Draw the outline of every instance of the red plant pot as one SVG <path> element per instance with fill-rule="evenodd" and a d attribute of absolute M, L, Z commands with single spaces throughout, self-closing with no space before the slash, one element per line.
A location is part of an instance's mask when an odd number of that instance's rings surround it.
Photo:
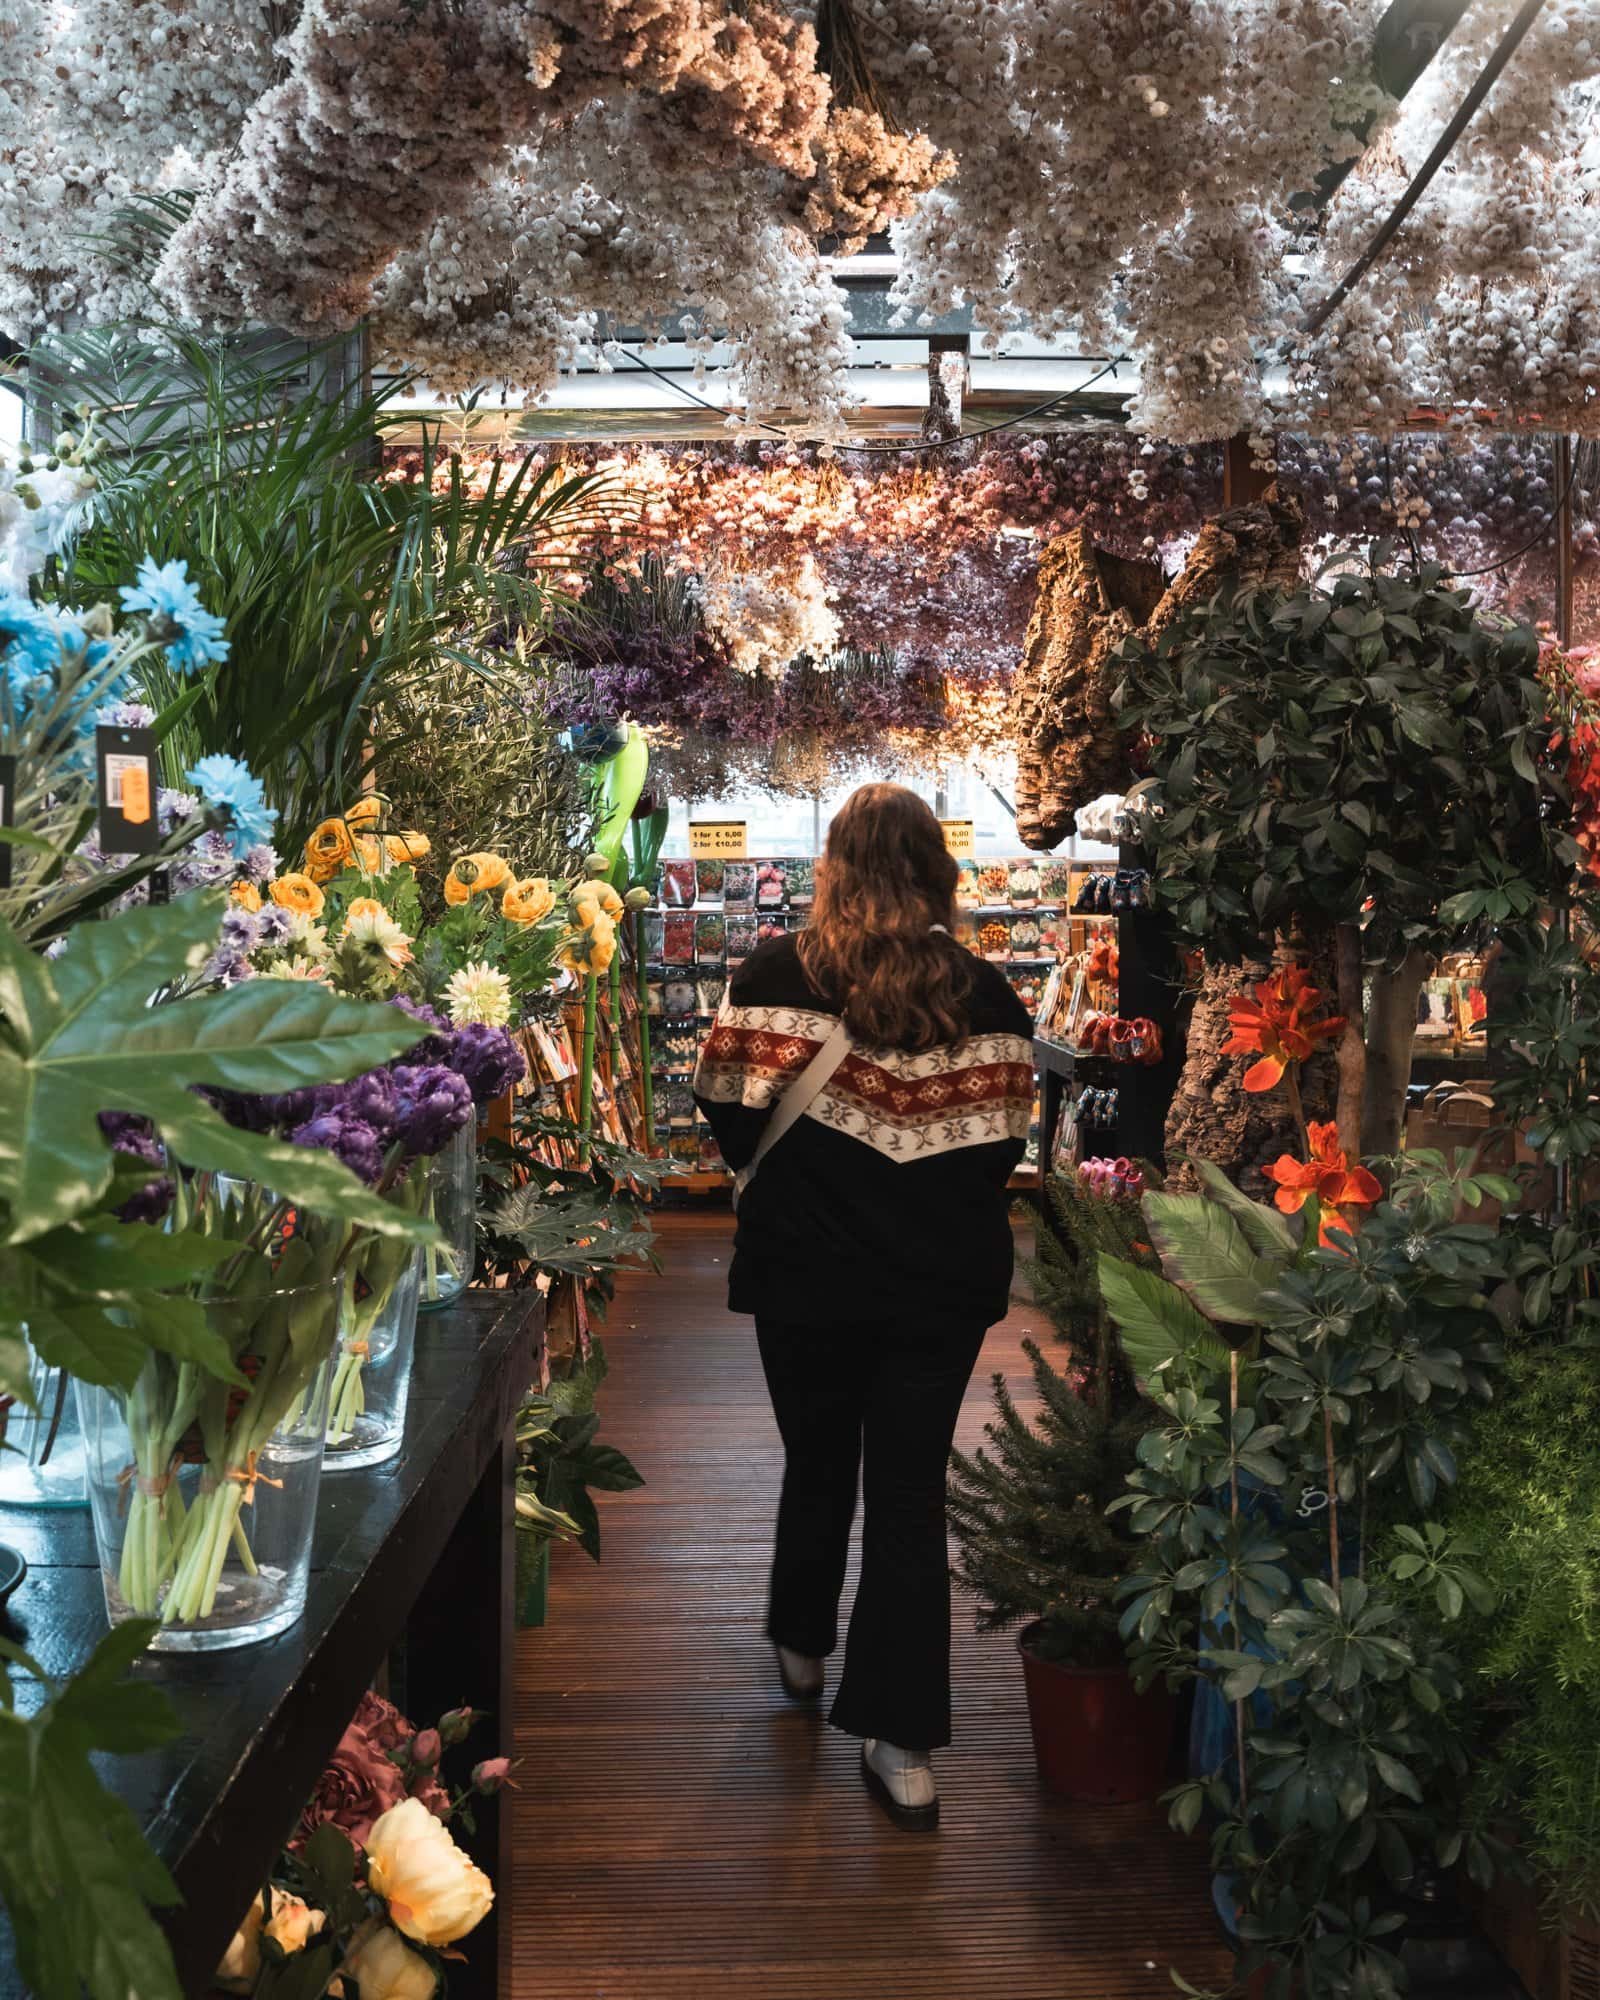
<path fill-rule="evenodd" d="M 1041 1658 L 1029 1645 L 1037 1626 L 1028 1626 L 1018 1637 L 1038 1770 L 1046 1788 L 1070 1799 L 1094 1803 L 1131 1803 L 1156 1797 L 1167 1785 L 1177 1705 L 1175 1697 L 1161 1684 L 1138 1693 L 1125 1666 L 1083 1667 L 1061 1665 Z"/>

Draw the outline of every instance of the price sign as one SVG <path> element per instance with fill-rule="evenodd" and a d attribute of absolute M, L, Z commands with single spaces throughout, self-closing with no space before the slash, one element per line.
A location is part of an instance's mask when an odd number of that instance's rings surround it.
<path fill-rule="evenodd" d="M 747 853 L 746 839 L 747 823 L 741 820 L 691 823 L 689 830 L 691 859 L 744 860 Z"/>
<path fill-rule="evenodd" d="M 949 853 L 958 860 L 969 860 L 975 858 L 974 821 L 967 820 L 944 820 L 940 821 Z"/>

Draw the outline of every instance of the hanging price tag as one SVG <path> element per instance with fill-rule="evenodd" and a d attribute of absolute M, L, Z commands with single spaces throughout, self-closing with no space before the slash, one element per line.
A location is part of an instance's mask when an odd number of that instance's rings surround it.
<path fill-rule="evenodd" d="M 0 827 L 9 829 L 15 826 L 15 794 L 16 760 L 12 755 L 0 756 Z M 12 845 L 8 842 L 0 842 L 0 888 L 10 887 L 12 879 Z"/>
<path fill-rule="evenodd" d="M 975 854 L 974 821 L 967 820 L 941 820 L 940 824 L 943 831 L 947 848 L 952 857 L 959 860 L 973 859 Z"/>
<path fill-rule="evenodd" d="M 747 822 L 737 821 L 691 823 L 689 830 L 691 859 L 742 860 L 746 858 Z"/>
<path fill-rule="evenodd" d="M 153 729 L 128 728 L 104 725 L 96 729 L 99 820 L 97 841 L 106 854 L 136 854 L 154 852 L 160 843 L 160 832 L 154 808 L 157 746 Z"/>

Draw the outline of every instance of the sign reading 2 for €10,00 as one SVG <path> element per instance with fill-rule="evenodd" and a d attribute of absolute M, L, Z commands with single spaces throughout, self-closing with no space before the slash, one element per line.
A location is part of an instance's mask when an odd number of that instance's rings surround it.
<path fill-rule="evenodd" d="M 746 858 L 746 821 L 691 822 L 689 830 L 691 859 L 742 860 Z"/>

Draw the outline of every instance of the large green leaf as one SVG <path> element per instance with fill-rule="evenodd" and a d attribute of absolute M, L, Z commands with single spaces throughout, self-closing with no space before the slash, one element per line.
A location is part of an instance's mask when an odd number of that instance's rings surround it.
<path fill-rule="evenodd" d="M 218 905 L 195 896 L 169 906 L 144 906 L 111 920 L 79 927 L 66 954 L 49 964 L 37 958 L 0 922 L 0 1198 L 10 1206 L 6 1241 L 30 1241 L 95 1208 L 110 1182 L 115 1156 L 98 1128 L 97 1113 L 113 1109 L 147 1115 L 184 1162 L 265 1182 L 288 1199 L 385 1233 L 427 1239 L 433 1231 L 368 1190 L 330 1155 L 234 1129 L 191 1088 L 198 1084 L 252 1091 L 279 1091 L 349 1077 L 396 1056 L 418 1038 L 418 1025 L 393 1008 L 347 1001 L 314 984 L 260 980 L 159 1008 L 147 1004 L 153 992 L 202 960 L 214 936 Z"/>
<path fill-rule="evenodd" d="M 1117 1328 L 1123 1352 L 1137 1379 L 1152 1382 L 1162 1370 L 1174 1367 L 1205 1373 L 1225 1373 L 1229 1365 L 1229 1349 L 1186 1293 L 1159 1275 L 1103 1251 L 1097 1256 L 1101 1294 Z"/>
<path fill-rule="evenodd" d="M 1208 1197 L 1151 1192 L 1143 1198 L 1143 1210 L 1152 1241 L 1167 1276 L 1184 1289 L 1210 1319 L 1236 1325 L 1256 1325 L 1263 1317 L 1261 1297 L 1281 1276 L 1282 1259 L 1257 1256 L 1229 1211 Z"/>
<path fill-rule="evenodd" d="M 1225 1208 L 1233 1216 L 1252 1249 L 1262 1256 L 1292 1259 L 1298 1248 L 1296 1236 L 1286 1217 L 1274 1209 L 1250 1200 L 1214 1162 L 1192 1157 L 1187 1162 L 1201 1182 L 1204 1193 Z"/>

